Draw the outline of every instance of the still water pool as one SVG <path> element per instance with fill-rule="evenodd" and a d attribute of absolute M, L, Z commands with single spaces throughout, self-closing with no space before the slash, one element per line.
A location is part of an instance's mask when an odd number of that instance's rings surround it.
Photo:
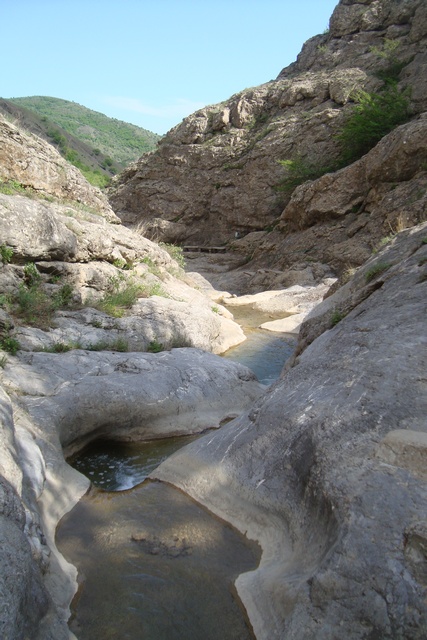
<path fill-rule="evenodd" d="M 234 581 L 238 575 L 256 568 L 260 558 L 259 548 L 227 524 L 215 517 L 174 487 L 146 479 L 150 472 L 176 450 L 196 438 L 192 436 L 141 443 L 96 442 L 68 461 L 92 481 L 92 488 L 62 520 L 57 531 L 57 545 L 66 558 L 78 567 L 80 588 L 72 605 L 70 628 L 80 640 L 251 640 L 253 636 L 249 623 L 234 588 Z M 228 352 L 224 356 L 240 362 L 253 369 L 261 383 L 269 384 L 278 377 L 285 361 L 292 353 L 296 342 L 291 336 L 274 334 L 256 329 L 259 318 L 246 313 L 246 317 L 238 320 L 244 325 L 248 340 Z"/>

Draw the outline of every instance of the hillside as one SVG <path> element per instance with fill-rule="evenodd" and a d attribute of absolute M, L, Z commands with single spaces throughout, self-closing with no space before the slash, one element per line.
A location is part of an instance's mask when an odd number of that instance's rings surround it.
<path fill-rule="evenodd" d="M 61 136 L 66 138 L 66 145 L 77 153 L 81 162 L 110 175 L 122 169 L 145 153 L 154 149 L 160 136 L 144 129 L 106 116 L 73 102 L 50 97 L 37 96 L 1 100 L 0 109 L 13 114 L 19 121 L 21 126 L 30 130 L 53 144 L 61 151 Z"/>

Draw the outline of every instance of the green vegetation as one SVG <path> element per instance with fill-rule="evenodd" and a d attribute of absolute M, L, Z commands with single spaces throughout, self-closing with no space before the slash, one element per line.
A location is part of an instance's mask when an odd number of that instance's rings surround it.
<path fill-rule="evenodd" d="M 309 162 L 300 157 L 297 157 L 293 160 L 279 160 L 279 162 L 287 171 L 286 175 L 276 188 L 277 191 L 281 191 L 290 194 L 299 185 L 309 180 L 314 180 L 331 171 L 337 168 L 336 166 L 320 166 Z"/>
<path fill-rule="evenodd" d="M 374 74 L 386 84 L 391 83 L 396 83 L 399 79 L 400 74 L 403 68 L 408 64 L 409 60 L 399 60 L 396 54 L 399 47 L 399 40 L 385 39 L 384 44 L 382 48 L 376 47 L 371 47 L 371 52 L 375 54 L 384 61 L 385 65 Z"/>
<path fill-rule="evenodd" d="M 338 310 L 334 310 L 331 317 L 331 325 L 332 327 L 339 323 L 345 316 L 342 312 Z"/>
<path fill-rule="evenodd" d="M 24 266 L 24 281 L 19 287 L 16 295 L 5 303 L 12 308 L 11 310 L 27 324 L 43 328 L 51 327 L 52 316 L 58 309 L 70 306 L 72 302 L 73 290 L 70 284 L 65 284 L 50 295 L 42 288 L 41 276 L 34 263 L 29 263 Z"/>
<path fill-rule="evenodd" d="M 159 245 L 166 250 L 173 259 L 177 262 L 180 267 L 184 269 L 185 265 L 185 260 L 183 251 L 182 247 L 172 244 L 160 242 Z"/>
<path fill-rule="evenodd" d="M 23 185 L 17 181 L 13 180 L 0 180 L 0 192 L 6 195 L 10 195 L 23 194 L 28 196 L 31 189 L 28 189 Z"/>
<path fill-rule="evenodd" d="M 96 343 L 93 343 L 87 346 L 85 350 L 94 351 L 106 351 L 129 352 L 129 347 L 128 342 L 123 338 L 118 338 L 113 341 L 109 341 L 103 340 Z"/>
<path fill-rule="evenodd" d="M 24 280 L 27 287 L 34 287 L 39 285 L 41 281 L 41 276 L 35 264 L 31 262 L 25 265 L 23 270 L 24 272 Z"/>
<path fill-rule="evenodd" d="M 43 348 L 43 352 L 54 353 L 64 353 L 69 351 L 73 349 L 80 348 L 80 345 L 78 345 L 74 343 L 70 343 L 58 342 L 51 346 L 52 347 L 47 347 Z"/>
<path fill-rule="evenodd" d="M 409 108 L 409 101 L 407 92 L 401 92 L 395 83 L 388 83 L 380 93 L 370 93 L 363 91 L 358 92 L 355 97 L 357 103 L 349 113 L 337 138 L 341 143 L 343 149 L 342 154 L 343 165 L 348 164 L 359 158 L 375 146 L 383 137 L 397 126 L 407 121 L 410 117 Z"/>
<path fill-rule="evenodd" d="M 0 357 L 0 368 L 2 368 L 3 369 L 6 365 L 8 361 L 8 360 L 7 356 L 3 355 L 1 356 Z"/>
<path fill-rule="evenodd" d="M 147 348 L 147 351 L 152 353 L 156 353 L 160 352 L 164 350 L 164 345 L 155 339 L 151 341 L 150 342 Z"/>
<path fill-rule="evenodd" d="M 124 270 L 132 270 L 134 266 L 133 262 L 131 261 L 127 262 L 126 260 L 120 258 L 113 261 L 113 264 L 116 268 Z"/>
<path fill-rule="evenodd" d="M 9 336 L 10 337 L 3 337 L 0 341 L 0 349 L 9 353 L 12 355 L 16 355 L 17 351 L 20 349 L 20 345 L 18 341 L 14 338 Z"/>
<path fill-rule="evenodd" d="M 169 296 L 163 289 L 160 283 L 156 282 L 148 286 L 143 287 L 143 297 L 147 297 L 156 296 L 168 298 Z"/>
<path fill-rule="evenodd" d="M 365 279 L 367 283 L 371 281 L 376 277 L 385 271 L 390 268 L 391 264 L 390 263 L 382 262 L 378 262 L 365 272 Z"/>
<path fill-rule="evenodd" d="M 10 263 L 13 257 L 14 252 L 12 248 L 6 245 L 0 245 L 0 257 L 3 263 L 6 264 Z"/>
<path fill-rule="evenodd" d="M 147 265 L 149 269 L 150 273 L 158 277 L 161 275 L 161 271 L 159 267 L 149 256 L 145 256 L 142 260 L 142 263 Z"/>
<path fill-rule="evenodd" d="M 110 279 L 109 289 L 102 299 L 94 304 L 95 307 L 114 317 L 120 317 L 124 315 L 126 309 L 130 309 L 135 303 L 138 298 L 142 296 L 143 292 L 142 286 L 132 281 L 126 281 L 124 276 L 115 276 Z"/>
<path fill-rule="evenodd" d="M 79 169 L 86 179 L 94 186 L 102 188 L 108 185 L 110 180 L 110 177 L 98 169 L 91 168 L 89 165 L 82 161 L 81 155 L 74 149 L 69 146 L 69 142 L 66 136 L 61 133 L 58 129 L 50 128 L 47 133 L 51 140 L 58 149 L 65 159 Z M 113 163 L 110 159 L 109 167 L 111 168 Z M 112 173 L 117 172 L 113 168 Z"/>
<path fill-rule="evenodd" d="M 34 112 L 34 111 L 53 127 L 59 127 L 87 145 L 94 157 L 104 154 L 105 158 L 103 161 L 108 168 L 114 162 L 122 168 L 139 157 L 143 154 L 154 149 L 160 136 L 145 129 L 108 117 L 101 113 L 89 109 L 74 102 L 51 97 L 38 96 L 15 98 L 9 101 L 14 104 Z"/>

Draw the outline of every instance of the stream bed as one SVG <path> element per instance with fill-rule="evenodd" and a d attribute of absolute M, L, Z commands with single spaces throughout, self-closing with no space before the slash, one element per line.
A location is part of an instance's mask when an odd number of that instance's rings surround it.
<path fill-rule="evenodd" d="M 192 436 L 139 443 L 96 442 L 68 461 L 92 481 L 92 488 L 62 520 L 57 530 L 56 544 L 63 555 L 78 568 L 80 588 L 72 604 L 72 616 L 68 625 L 79 640 L 249 640 L 254 637 L 246 615 L 235 591 L 234 582 L 238 575 L 256 568 L 260 558 L 260 548 L 171 485 L 146 480 L 150 472 L 176 450 L 198 436 Z M 295 345 L 294 337 L 273 334 L 255 328 L 260 318 L 252 316 L 244 322 L 248 340 L 228 352 L 225 357 L 238 361 L 253 369 L 261 383 L 270 384 L 278 377 L 285 361 L 291 354 Z"/>

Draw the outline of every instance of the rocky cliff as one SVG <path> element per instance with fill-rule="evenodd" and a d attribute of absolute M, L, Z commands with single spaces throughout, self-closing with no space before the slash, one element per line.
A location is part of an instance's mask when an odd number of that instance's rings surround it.
<path fill-rule="evenodd" d="M 298 59 L 274 81 L 236 95 L 228 103 L 199 111 L 168 134 L 156 153 L 134 165 L 121 177 L 111 198 L 114 207 L 43 142 L 0 120 L 0 556 L 0 636 L 9 640 L 61 640 L 69 637 L 66 621 L 76 585 L 76 572 L 55 549 L 55 525 L 87 489 L 89 482 L 66 464 L 63 456 L 99 436 L 122 439 L 155 437 L 222 426 L 219 431 L 190 445 L 164 463 L 153 476 L 175 484 L 261 544 L 263 553 L 258 570 L 238 577 L 237 587 L 258 639 L 423 639 L 427 636 L 426 385 L 426 302 L 427 228 L 425 218 L 427 185 L 426 116 L 426 5 L 422 0 L 341 0 L 331 19 L 330 32 L 308 41 Z M 232 275 L 246 291 L 305 285 L 269 295 L 275 307 L 310 313 L 301 328 L 296 353 L 277 383 L 266 392 L 247 369 L 213 356 L 244 338 L 228 312 L 201 292 L 208 283 L 184 272 L 170 246 L 159 246 L 134 229 L 123 226 L 119 218 L 165 240 L 229 244 L 244 265 Z M 306 167 L 337 161 L 342 153 L 335 135 L 351 109 L 355 86 L 379 93 L 392 66 L 400 89 L 410 88 L 411 116 L 359 159 L 303 183 L 289 192 L 275 190 L 287 170 L 276 161 L 289 159 Z M 323 279 L 322 292 L 334 271 L 342 277 L 314 310 L 312 284 Z"/>
<path fill-rule="evenodd" d="M 238 93 L 222 104 L 206 107 L 187 118 L 164 137 L 157 151 L 139 160 L 118 177 L 110 193 L 110 200 L 119 217 L 128 225 L 142 225 L 149 237 L 184 244 L 219 245 L 228 244 L 251 274 L 246 290 L 252 291 L 279 284 L 306 283 L 323 277 L 326 263 L 339 274 L 348 268 L 360 265 L 380 239 L 394 230 L 419 221 L 419 213 L 388 209 L 385 202 L 399 199 L 402 184 L 412 178 L 397 163 L 391 173 L 377 166 L 376 175 L 371 177 L 362 164 L 337 179 L 330 172 L 312 187 L 310 183 L 294 192 L 280 190 L 288 173 L 279 160 L 297 161 L 310 178 L 342 163 L 343 145 L 337 137 L 361 89 L 371 93 L 381 92 L 385 80 L 392 78 L 400 92 L 409 92 L 411 117 L 415 120 L 427 109 L 427 9 L 423 0 L 371 0 L 367 1 L 341 0 L 331 17 L 329 32 L 312 38 L 304 46 L 296 62 L 284 69 L 274 81 Z M 409 128 L 400 139 L 393 138 L 393 149 L 417 158 L 413 175 L 425 167 L 425 153 L 420 148 L 410 149 L 411 134 Z M 256 273 L 261 268 L 273 268 L 276 273 L 257 280 Z M 320 193 L 307 216 L 304 209 L 315 191 Z M 415 184 L 413 196 L 422 193 L 425 187 Z M 277 283 L 277 272 L 291 269 L 293 273 L 283 275 Z M 233 243 L 236 235 L 244 238 Z"/>

